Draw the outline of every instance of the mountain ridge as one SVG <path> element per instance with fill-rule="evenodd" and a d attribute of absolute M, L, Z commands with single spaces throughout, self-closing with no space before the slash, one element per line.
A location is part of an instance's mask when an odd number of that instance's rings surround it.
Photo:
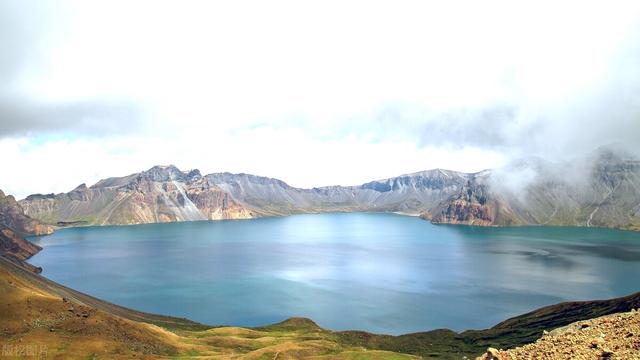
<path fill-rule="evenodd" d="M 27 215 L 51 225 L 112 225 L 201 220 L 248 219 L 267 216 L 280 216 L 303 213 L 336 212 L 394 212 L 416 215 L 436 223 L 489 226 L 548 225 L 593 226 L 640 230 L 640 161 L 606 150 L 599 150 L 585 169 L 567 169 L 547 163 L 542 159 L 514 165 L 510 168 L 466 173 L 438 168 L 368 182 L 353 186 L 326 186 L 307 189 L 294 187 L 279 179 L 243 173 L 220 172 L 203 175 L 196 169 L 182 171 L 173 165 L 155 166 L 145 171 L 120 177 L 106 178 L 89 187 L 83 184 L 68 193 L 30 195 L 19 202 Z"/>

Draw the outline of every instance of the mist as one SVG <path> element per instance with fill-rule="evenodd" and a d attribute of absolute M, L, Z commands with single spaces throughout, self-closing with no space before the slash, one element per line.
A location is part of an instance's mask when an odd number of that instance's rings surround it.
<path fill-rule="evenodd" d="M 33 177 L 56 160 L 59 166 L 46 189 L 38 189 L 21 178 L 8 175 L 0 186 L 19 194 L 68 191 L 80 182 L 90 183 L 104 176 L 122 175 L 160 164 L 173 163 L 183 168 L 199 167 L 203 171 L 237 171 L 281 178 L 295 186 L 348 185 L 436 167 L 469 172 L 506 166 L 534 157 L 561 164 L 588 157 L 595 149 L 612 144 L 638 156 L 640 149 L 640 4 L 632 1 L 596 2 L 541 2 L 514 4 L 508 1 L 433 3 L 403 1 L 393 4 L 378 2 L 325 3 L 307 7 L 295 2 L 220 4 L 194 0 L 179 4 L 149 2 L 4 1 L 0 6 L 0 46 L 6 50 L 0 62 L 0 147 L 13 158 L 11 166 L 32 165 L 21 172 Z M 101 163 L 100 169 L 89 170 L 62 159 L 74 158 Z M 521 182 L 511 178 L 514 188 L 536 176 L 524 174 Z"/>

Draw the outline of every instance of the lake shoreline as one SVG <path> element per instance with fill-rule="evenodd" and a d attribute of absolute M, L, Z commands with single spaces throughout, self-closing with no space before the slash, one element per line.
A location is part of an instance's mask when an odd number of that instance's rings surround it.
<path fill-rule="evenodd" d="M 294 241 L 296 243 L 302 241 L 300 244 L 306 244 L 309 241 L 313 244 L 318 240 L 306 239 L 304 236 L 299 239 L 299 235 L 295 234 L 295 229 L 304 229 L 317 220 L 324 223 L 318 225 L 323 232 L 326 232 L 326 229 L 334 228 L 331 224 L 322 219 L 337 219 L 340 221 L 356 221 L 356 223 L 366 220 L 361 226 L 366 226 L 357 231 L 367 229 L 367 239 L 369 236 L 382 237 L 372 243 L 368 240 L 361 243 L 359 239 L 353 246 L 375 246 L 371 250 L 376 252 L 366 256 L 380 256 L 379 246 L 397 246 L 399 245 L 411 252 L 415 245 L 411 245 L 414 240 L 402 240 L 399 244 L 396 240 L 391 243 L 384 239 L 402 237 L 397 239 L 410 239 L 416 236 L 416 231 L 421 234 L 425 231 L 436 231 L 436 234 L 442 234 L 437 236 L 441 236 L 445 234 L 452 234 L 447 236 L 457 236 L 451 241 L 442 240 L 438 244 L 442 244 L 437 246 L 442 246 L 446 244 L 447 247 L 459 242 L 459 240 L 453 240 L 460 236 L 482 236 L 483 237 L 507 236 L 507 239 L 520 233 L 527 234 L 533 231 L 536 233 L 543 231 L 543 236 L 551 236 L 560 239 L 573 233 L 574 227 L 547 227 L 546 229 L 536 226 L 531 227 L 494 228 L 494 227 L 458 227 L 458 226 L 430 225 L 425 227 L 428 222 L 413 220 L 413 217 L 390 213 L 353 213 L 320 214 L 316 217 L 317 214 L 302 214 L 288 217 L 265 218 L 264 221 L 251 222 L 251 223 L 239 223 L 235 221 L 219 222 L 218 221 L 182 222 L 182 223 L 141 224 L 139 227 L 99 226 L 97 227 L 68 228 L 63 230 L 73 231 L 70 233 L 59 234 L 66 239 L 72 239 L 78 236 L 85 240 L 74 244 L 66 244 L 67 240 L 61 244 L 55 235 L 40 237 L 45 241 L 37 243 L 45 247 L 51 242 L 63 245 L 63 248 L 71 250 L 70 255 L 75 252 L 76 244 L 87 249 L 80 250 L 82 253 L 104 254 L 110 257 L 109 255 L 113 251 L 119 252 L 121 247 L 126 246 L 121 249 L 134 249 L 144 245 L 143 244 L 154 244 L 153 248 L 171 248 L 171 249 L 183 247 L 179 245 L 181 242 L 177 240 L 181 236 L 194 236 L 193 230 L 196 233 L 204 231 L 206 233 L 213 230 L 216 233 L 228 235 L 219 235 L 223 237 L 216 241 L 222 241 L 217 247 L 225 246 L 214 251 L 221 254 L 220 251 L 224 251 L 231 246 L 231 249 L 247 246 L 242 244 L 251 244 L 242 239 L 253 236 L 247 234 L 263 233 L 264 230 L 275 224 L 286 223 L 289 224 L 286 233 L 293 237 L 280 245 L 276 241 L 276 249 L 283 245 L 285 248 L 295 249 L 296 247 L 292 248 L 289 242 Z M 227 314 L 227 317 L 217 317 L 215 314 L 204 314 L 203 311 L 196 310 L 195 313 L 200 314 L 194 317 L 193 312 L 183 312 L 175 309 L 163 309 L 163 306 L 158 304 L 144 308 L 144 310 L 163 314 L 173 314 L 182 317 L 196 318 L 199 322 L 212 323 L 228 323 L 242 326 L 262 326 L 263 324 L 282 319 L 289 315 L 298 315 L 319 319 L 322 321 L 322 326 L 340 331 L 348 328 L 365 329 L 370 332 L 381 333 L 381 334 L 395 334 L 398 335 L 411 332 L 422 331 L 425 327 L 424 322 L 419 321 L 419 318 L 403 325 L 404 331 L 399 328 L 390 331 L 377 326 L 362 326 L 356 322 L 347 321 L 349 318 L 341 323 L 333 323 L 330 321 L 322 320 L 322 317 L 318 315 L 316 309 L 321 307 L 316 307 L 311 304 L 303 309 L 295 306 L 291 309 L 289 304 L 282 308 L 282 311 L 272 314 L 269 309 L 263 309 L 264 314 L 271 314 L 267 321 L 259 322 L 260 316 L 251 316 L 253 309 L 242 315 L 242 318 L 237 318 L 234 320 Z M 274 260 L 273 261 L 284 264 L 282 268 L 265 271 L 271 280 L 271 273 L 277 276 L 274 279 L 280 281 L 271 285 L 262 285 L 262 283 L 251 280 L 251 283 L 242 283 L 242 285 L 238 284 L 243 294 L 254 290 L 261 291 L 266 286 L 269 288 L 274 287 L 278 289 L 291 289 L 282 291 L 295 291 L 296 296 L 324 297 L 321 292 L 314 287 L 309 288 L 306 284 L 308 281 L 312 283 L 316 282 L 313 278 L 305 280 L 305 270 L 290 267 L 295 264 L 290 262 L 300 255 L 291 255 L 288 261 L 287 258 L 283 258 L 282 261 Z M 519 305 L 511 311 L 495 312 L 495 313 L 490 312 L 490 307 L 486 307 L 485 310 L 476 313 L 481 314 L 488 312 L 489 315 L 485 320 L 478 320 L 478 322 L 469 321 L 467 326 L 450 321 L 440 322 L 427 321 L 431 328 L 451 328 L 457 331 L 463 331 L 465 328 L 480 328 L 530 309 L 558 302 L 566 299 L 590 299 L 592 296 L 585 296 L 585 294 L 572 295 L 571 291 L 563 296 L 562 295 L 553 297 L 553 292 L 548 292 L 548 297 L 540 297 L 531 301 L 526 301 Z M 50 254 L 47 248 L 43 253 L 36 255 L 34 259 L 30 259 L 30 263 L 44 267 L 46 276 L 54 276 L 53 280 L 59 281 L 64 280 L 64 273 L 60 273 L 62 268 L 59 267 L 59 258 L 61 249 L 59 246 L 56 246 L 55 251 L 58 251 L 57 254 Z M 523 256 L 531 257 L 531 261 L 551 261 L 552 268 L 559 265 L 565 266 L 566 260 L 559 262 L 562 259 L 545 251 L 529 251 L 523 252 L 517 248 L 506 252 L 503 250 L 496 252 L 496 250 L 486 249 L 490 255 L 492 253 L 499 254 L 500 257 L 508 256 L 513 257 L 513 256 L 522 257 Z M 151 274 L 148 269 L 154 269 L 158 265 L 147 265 L 139 264 L 140 259 L 159 257 L 162 258 L 162 253 L 158 253 L 157 256 L 145 251 L 127 256 L 128 259 L 124 267 L 121 268 L 125 273 L 140 273 L 141 270 L 127 270 L 127 264 L 138 263 L 136 267 L 142 267 L 142 273 Z M 206 297 L 214 296 L 220 298 L 220 295 L 213 294 L 222 294 L 227 291 L 236 291 L 234 285 L 221 285 L 231 282 L 230 284 L 234 284 L 234 276 L 228 277 L 224 272 L 216 275 L 217 279 L 206 287 L 214 286 L 216 293 L 211 293 L 203 296 Z M 271 242 L 260 242 L 260 250 L 255 253 L 244 253 L 244 250 L 239 253 L 231 253 L 213 262 L 226 261 L 225 258 L 250 260 L 257 257 L 261 257 L 271 251 L 268 244 Z M 366 276 L 374 281 L 370 285 L 372 286 L 382 280 L 387 282 L 389 281 L 398 282 L 399 285 L 402 281 L 413 281 L 411 277 L 403 280 L 402 276 L 398 278 L 396 275 L 385 274 L 386 270 L 397 271 L 392 267 L 385 270 L 381 268 L 380 271 L 383 271 L 379 275 L 370 274 Z M 104 294 L 112 294 L 121 290 L 116 290 L 119 285 L 113 284 L 113 290 L 95 290 L 90 286 L 88 288 L 82 281 L 61 282 L 69 286 L 79 288 L 92 294 L 104 297 Z M 115 243 L 112 242 L 124 235 L 126 237 L 133 236 L 138 239 L 143 234 L 153 231 L 156 235 L 152 236 L 142 244 L 135 241 L 131 243 L 124 239 L 122 245 L 118 245 L 118 242 Z M 201 253 L 202 249 L 196 252 L 188 251 L 184 256 L 177 257 L 188 263 L 202 264 L 204 259 L 198 260 L 200 255 L 195 255 Z M 77 271 L 71 269 L 86 268 L 90 271 L 83 276 L 95 279 L 95 276 L 90 274 L 98 266 L 98 272 L 101 262 L 98 262 L 69 268 L 67 273 L 73 273 Z M 468 243 L 472 247 L 467 249 L 469 255 L 464 258 L 476 259 L 478 254 L 487 253 L 481 249 L 474 250 L 474 248 L 487 242 L 483 240 L 479 242 Z M 205 275 L 211 272 L 205 267 L 199 270 L 196 268 L 190 274 L 184 274 L 183 277 L 197 279 L 204 278 L 211 275 Z M 108 299 L 117 303 L 120 303 L 133 308 L 137 308 L 136 305 L 139 302 L 148 304 L 151 300 L 154 304 L 155 300 L 152 299 L 146 300 L 120 302 L 116 296 Z M 385 297 L 392 295 L 385 295 L 384 292 L 373 297 L 381 301 L 374 306 L 381 309 L 391 308 L 391 303 L 386 303 Z M 441 308 L 439 297 L 428 296 L 429 301 L 423 307 Z M 458 304 L 460 301 L 473 301 L 475 303 L 478 299 L 484 298 L 479 293 L 477 297 L 472 297 L 467 300 L 453 298 L 446 301 L 445 304 Z M 168 282 L 165 288 L 176 289 L 167 291 L 192 291 L 182 287 L 182 283 L 176 283 L 174 288 L 173 282 Z M 107 236 L 109 244 L 105 243 L 96 248 L 95 245 L 100 243 L 88 242 L 90 239 Z M 190 242 L 193 244 L 189 246 L 195 246 L 200 249 L 202 246 L 211 246 L 209 240 L 199 240 Z M 285 293 L 275 292 L 268 292 L 269 296 L 274 299 L 283 299 L 288 297 Z M 350 239 L 339 240 L 341 245 L 332 245 L 333 247 L 338 246 L 337 249 L 342 249 L 341 252 L 349 248 L 344 246 L 352 242 Z M 169 235 L 172 239 L 177 236 L 177 238 L 168 242 L 166 241 L 158 243 L 153 242 L 156 236 L 162 236 L 164 238 Z M 580 233 L 593 234 L 595 238 L 603 235 L 595 235 L 604 231 L 607 234 L 612 230 L 599 230 L 594 233 L 590 231 L 588 232 L 583 228 Z M 228 314 L 242 312 L 243 307 L 236 308 L 236 305 L 228 308 Z M 454 261 L 450 266 L 457 269 L 465 263 L 460 263 L 455 257 L 447 261 Z M 437 274 L 437 269 L 410 271 L 410 273 L 428 273 Z M 395 231 L 404 231 L 399 233 L 394 232 L 386 234 L 384 230 L 382 234 L 379 234 L 381 229 L 400 229 Z M 507 296 L 512 299 L 507 301 L 520 301 L 517 297 L 513 298 L 516 294 L 505 293 L 503 296 Z M 606 236 L 621 236 L 620 234 L 625 235 L 626 238 L 634 233 L 620 231 L 617 235 L 606 235 Z M 348 231 L 346 232 L 337 228 L 338 234 L 342 234 L 337 237 L 350 236 Z M 362 291 L 371 291 L 372 288 L 368 284 L 370 282 L 365 278 L 366 283 L 359 285 L 360 286 L 365 285 L 369 287 L 362 289 Z M 632 291 L 629 289 L 608 295 L 619 296 Z M 351 269 L 347 273 L 355 274 L 355 276 L 363 276 L 365 274 L 361 272 L 353 272 Z M 295 272 L 290 274 L 291 269 L 303 276 L 302 278 L 289 277 L 295 275 Z M 493 275 L 488 274 L 488 279 L 479 281 L 479 283 L 490 282 Z M 386 255 L 384 261 L 394 258 L 393 252 Z M 398 320 L 393 320 L 395 317 L 388 317 L 387 321 L 404 321 L 401 316 Z M 237 238 L 233 234 L 237 234 L 238 231 L 244 231 L 243 235 Z M 328 299 L 322 300 L 326 304 L 331 304 L 334 300 Z M 57 275 L 51 271 L 56 269 L 51 267 L 52 264 L 58 268 Z M 404 233 L 407 228 L 416 228 L 408 233 Z M 163 287 L 158 287 L 152 291 L 163 291 Z M 196 309 L 201 308 L 199 305 L 189 305 Z M 446 314 L 449 305 L 442 307 Z M 329 236 L 327 239 L 334 238 L 335 235 L 322 235 Z M 108 246 L 102 252 L 100 246 Z M 471 315 L 479 319 L 484 318 L 477 315 Z M 353 288 L 353 291 L 360 292 L 359 288 Z M 484 305 L 474 305 L 474 307 L 479 306 L 481 310 Z M 194 276 L 197 273 L 205 274 L 201 276 Z M 591 295 L 598 295 L 597 291 L 591 293 Z M 324 258 L 325 255 L 318 255 L 318 258 Z M 335 269 L 335 271 L 344 272 L 345 270 Z M 227 236 L 233 236 L 224 242 Z M 428 260 L 426 263 L 432 263 L 434 260 Z M 401 289 L 392 288 L 394 292 Z M 407 256 L 399 253 L 396 256 Z M 400 245 L 407 241 L 409 241 L 406 245 Z M 485 261 L 487 263 L 492 263 L 496 261 Z M 499 270 L 491 270 L 491 274 Z M 420 301 L 416 298 L 410 301 Z M 250 280 L 253 275 L 248 274 Z M 367 223 L 373 226 L 370 229 Z M 495 246 L 503 246 L 496 243 Z M 442 281 L 449 282 L 444 278 Z M 240 299 L 247 297 L 243 295 Z M 359 306 L 354 304 L 348 306 Z M 585 249 L 590 250 L 591 246 Z M 627 266 L 629 263 L 622 263 Z M 442 299 L 449 299 L 443 296 Z M 184 233 L 190 235 L 180 235 Z M 336 290 L 336 291 L 346 291 L 346 290 Z M 472 266 L 467 264 L 463 266 Z M 275 300 L 280 302 L 284 300 Z M 298 223 L 299 225 L 291 225 Z M 630 252 L 631 256 L 634 252 Z M 420 260 L 421 264 L 424 260 Z M 323 265 L 319 269 L 323 269 Z M 432 305 L 428 305 L 435 301 Z M 69 251 L 64 250 L 64 253 Z M 348 261 L 353 262 L 353 259 Z M 173 280 L 178 280 L 179 277 Z M 444 254 L 448 253 L 448 250 Z M 316 276 L 312 274 L 310 276 Z"/>
<path fill-rule="evenodd" d="M 378 350 L 426 356 L 437 354 L 446 358 L 458 358 L 462 356 L 478 356 L 488 348 L 501 348 L 508 349 L 531 343 L 543 335 L 543 331 L 550 331 L 579 321 L 588 320 L 602 316 L 630 311 L 640 308 L 640 292 L 628 296 L 603 300 L 568 302 L 543 307 L 503 321 L 490 328 L 482 330 L 470 330 L 456 332 L 445 329 L 432 330 L 393 336 L 355 330 L 345 331 L 331 331 L 320 328 L 312 320 L 301 318 L 290 318 L 279 323 L 270 325 L 246 328 L 249 331 L 319 331 L 337 339 L 344 346 L 356 346 L 365 348 L 369 351 Z M 141 312 L 107 302 L 59 284 L 41 275 L 28 271 L 0 256 L 0 270 L 7 271 L 23 282 L 29 283 L 61 298 L 63 303 L 75 303 L 110 314 L 135 322 L 148 323 L 162 327 L 170 331 L 207 332 L 213 329 L 224 329 L 228 326 L 212 326 L 199 323 L 186 319 Z M 243 329 L 243 327 L 228 327 L 230 329 Z"/>
<path fill-rule="evenodd" d="M 150 222 L 126 224 L 88 224 L 83 221 L 70 222 L 66 225 L 62 226 L 58 225 L 52 225 L 53 231 L 47 234 L 26 236 L 27 239 L 50 235 L 59 230 L 71 228 L 86 228 L 123 227 L 147 225 L 181 223 L 236 222 L 253 221 L 263 219 L 267 219 L 280 218 L 303 215 L 338 214 L 391 214 L 415 218 L 419 218 L 433 225 L 469 227 L 476 228 L 515 228 L 542 227 L 590 229 L 605 229 L 622 231 L 636 233 L 640 233 L 640 228 L 630 228 L 586 225 L 554 224 L 520 224 L 508 225 L 486 224 L 475 224 L 459 222 L 434 222 L 430 219 L 425 217 L 420 213 L 396 211 L 341 211 L 331 210 L 333 211 L 303 212 L 279 215 L 267 215 L 250 218 L 190 220 L 182 221 Z"/>

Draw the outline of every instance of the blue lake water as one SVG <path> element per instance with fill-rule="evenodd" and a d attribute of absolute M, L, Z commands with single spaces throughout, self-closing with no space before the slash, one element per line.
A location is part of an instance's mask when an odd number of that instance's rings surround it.
<path fill-rule="evenodd" d="M 277 322 L 292 316 L 310 317 L 324 327 L 337 330 L 356 329 L 382 333 L 397 334 L 440 328 L 459 330 L 490 327 L 507 318 L 542 306 L 567 300 L 596 299 L 626 295 L 640 290 L 640 233 L 601 229 L 545 227 L 493 228 L 435 225 L 417 218 L 391 214 L 352 213 L 302 215 L 252 220 L 155 224 L 117 227 L 90 227 L 62 229 L 52 235 L 31 239 L 45 248 L 29 261 L 44 268 L 43 275 L 65 285 L 97 297 L 138 310 L 182 317 L 213 325 L 259 326 Z"/>

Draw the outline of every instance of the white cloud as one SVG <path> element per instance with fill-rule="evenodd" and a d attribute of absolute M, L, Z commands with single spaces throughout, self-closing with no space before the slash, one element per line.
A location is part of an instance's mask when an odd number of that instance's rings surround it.
<path fill-rule="evenodd" d="M 194 134 L 187 139 L 163 137 L 131 137 L 115 139 L 71 140 L 51 140 L 37 146 L 25 139 L 0 139 L 0 152 L 4 154 L 3 167 L 19 171 L 2 177 L 0 188 L 19 197 L 24 197 L 32 193 L 67 192 L 84 182 L 90 185 L 105 177 L 128 175 L 161 164 L 174 164 L 183 170 L 198 168 L 204 173 L 228 171 L 233 172 L 244 172 L 279 178 L 293 186 L 308 187 L 331 185 L 356 185 L 368 181 L 436 167 L 476 171 L 501 163 L 504 159 L 495 153 L 473 148 L 450 150 L 439 148 L 417 148 L 415 144 L 397 141 L 374 143 L 351 137 L 338 140 L 326 141 L 310 138 L 304 132 L 297 130 L 275 131 L 266 127 L 246 132 L 235 136 L 225 135 Z"/>
<path fill-rule="evenodd" d="M 613 141 L 637 145 L 640 110 L 638 102 L 640 3 L 636 1 L 484 1 L 326 1 L 318 3 L 296 1 L 172 2 L 146 1 L 57 1 L 48 2 L 8 1 L 0 4 L 0 43 L 10 56 L 0 62 L 0 145 L 15 171 L 3 176 L 0 186 L 23 196 L 32 192 L 66 191 L 83 181 L 91 183 L 102 177 L 128 174 L 163 162 L 210 171 L 241 171 L 277 177 L 298 186 L 349 184 L 436 167 L 473 171 L 500 165 L 508 158 L 536 153 L 545 157 L 580 152 Z M 45 169 L 50 181 L 44 187 L 37 170 Z"/>

